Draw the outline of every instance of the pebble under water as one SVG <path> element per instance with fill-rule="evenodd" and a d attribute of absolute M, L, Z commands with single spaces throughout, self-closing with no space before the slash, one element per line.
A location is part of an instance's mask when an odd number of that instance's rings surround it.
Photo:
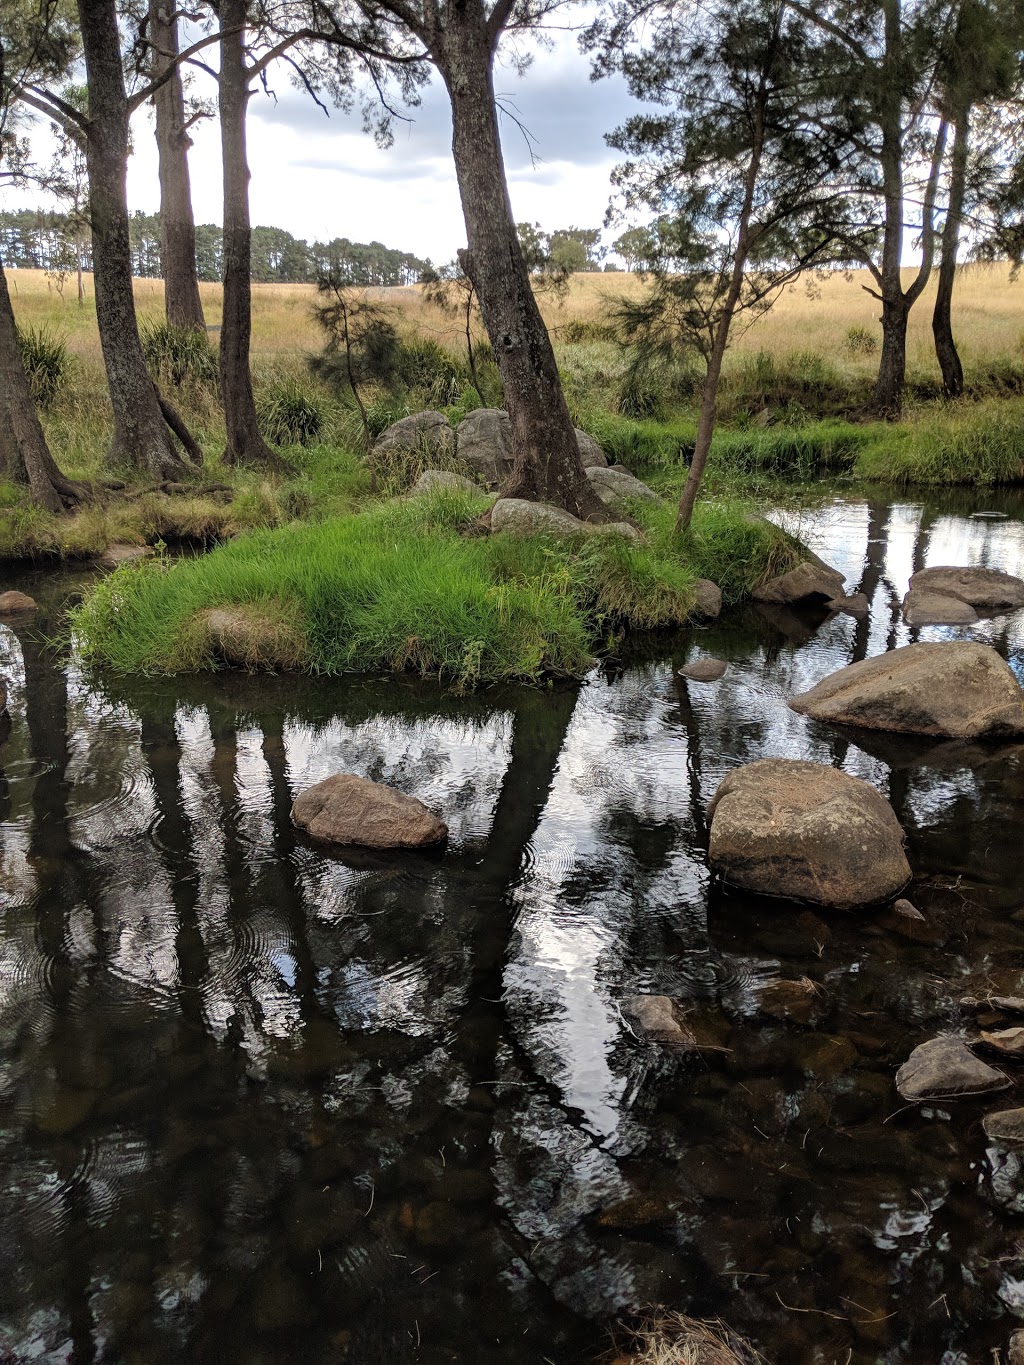
<path fill-rule="evenodd" d="M 1024 1166 L 1021 1155 L 985 1142 L 983 1114 L 1024 1103 L 1024 1067 L 1004 1062 L 1016 1085 L 993 1099 L 907 1108 L 895 1093 L 894 1072 L 919 1042 L 974 1021 L 957 1002 L 967 994 L 1024 995 L 1024 747 L 993 749 L 841 733 L 797 717 L 784 702 L 840 666 L 917 638 L 989 640 L 1024 675 L 1024 614 L 965 629 L 906 629 L 898 608 L 913 568 L 950 562 L 1024 571 L 1024 499 L 978 495 L 915 503 L 856 495 L 788 520 L 872 600 L 869 620 L 743 608 L 712 625 L 648 641 L 577 689 L 495 689 L 462 699 L 419 680 L 226 676 L 148 680 L 97 679 L 44 641 L 90 573 L 38 571 L 4 579 L 40 600 L 39 618 L 0 625 L 0 673 L 12 686 L 10 734 L 0 753 L 0 1362 L 150 1363 L 593 1362 L 608 1346 L 608 1324 L 651 1303 L 728 1321 L 777 1365 L 985 1365 L 1024 1317 Z M 729 768 L 767 755 L 812 758 L 869 780 L 888 796 L 906 830 L 921 924 L 875 910 L 841 914 L 724 891 L 707 874 L 705 805 Z M 300 837 L 288 817 L 295 794 L 338 769 L 396 784 L 443 814 L 453 833 L 444 853 L 333 856 Z M 673 1057 L 635 1038 L 620 1003 L 640 991 L 679 996 L 718 1043 L 698 1060 Z M 764 1017 L 757 1002 L 766 982 L 807 976 L 820 988 L 808 1027 Z M 730 664 L 720 683 L 684 683 L 675 669 L 708 653 Z"/>

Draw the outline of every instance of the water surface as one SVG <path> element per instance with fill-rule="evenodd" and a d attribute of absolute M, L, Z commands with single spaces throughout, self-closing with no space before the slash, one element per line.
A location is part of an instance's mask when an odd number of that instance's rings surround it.
<path fill-rule="evenodd" d="M 898 607 L 914 567 L 961 562 L 1024 572 L 1024 503 L 1015 497 L 952 497 L 924 504 L 852 495 L 788 519 L 873 602 L 868 621 L 743 609 L 713 625 L 647 641 L 573 690 L 496 689 L 463 699 L 409 678 L 321 680 L 232 676 L 131 681 L 94 677 L 43 640 L 90 574 L 38 572 L 5 580 L 41 600 L 39 620 L 0 626 L 0 672 L 12 685 L 10 734 L 0 759 L 0 1362 L 587 1362 L 607 1346 L 607 1322 L 651 1303 L 724 1317 L 779 1365 L 976 1365 L 1024 1318 L 1024 1179 L 1013 1155 L 987 1148 L 979 1121 L 986 1109 L 1024 1103 L 1024 1084 L 992 1101 L 908 1111 L 894 1092 L 894 1071 L 918 1042 L 967 1022 L 957 1002 L 967 992 L 1024 993 L 1024 775 L 1020 753 L 842 734 L 794 715 L 784 701 L 842 665 L 916 639 L 973 638 L 991 642 L 1024 677 L 1024 625 L 1018 615 L 963 629 L 907 630 Z M 890 798 L 908 834 L 913 899 L 928 920 L 916 933 L 882 912 L 846 914 L 771 904 L 715 886 L 706 868 L 706 804 L 726 771 L 759 757 L 782 755 L 823 761 L 873 782 Z M 304 787 L 339 769 L 398 784 L 443 813 L 453 832 L 443 855 L 329 855 L 292 829 L 289 805 Z M 680 996 L 720 1045 L 697 1061 L 666 1056 L 634 1038 L 620 1002 L 640 990 Z M 762 984 L 804 975 L 822 988 L 815 1027 L 778 1023 L 757 1013 Z M 675 669 L 705 652 L 727 659 L 730 673 L 713 687 L 682 683 Z"/>

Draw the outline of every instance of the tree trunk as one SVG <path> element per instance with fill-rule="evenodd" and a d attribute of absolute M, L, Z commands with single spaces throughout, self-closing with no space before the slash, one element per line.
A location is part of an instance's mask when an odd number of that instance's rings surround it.
<path fill-rule="evenodd" d="M 133 296 L 126 184 L 128 144 L 128 119 L 115 0 L 77 0 L 86 67 L 90 119 L 87 151 L 97 320 L 114 417 L 114 435 L 111 458 L 147 470 L 156 480 L 179 479 L 186 468 L 174 449 L 142 351 Z"/>
<path fill-rule="evenodd" d="M 883 335 L 881 355 L 871 405 L 873 412 L 887 419 L 897 419 L 901 412 L 906 370 L 906 340 L 909 311 L 901 289 L 883 298 L 881 323 Z"/>
<path fill-rule="evenodd" d="M 177 20 L 166 0 L 149 0 L 149 26 L 153 52 L 151 74 L 156 79 L 171 65 L 174 72 L 153 96 L 159 162 L 162 272 L 164 280 L 166 320 L 173 326 L 205 331 L 205 321 L 197 276 L 195 231 L 187 151 L 192 144 L 185 129 L 184 102 L 180 70 L 175 60 L 178 51 Z"/>
<path fill-rule="evenodd" d="M 260 435 L 250 368 L 251 311 L 251 227 L 249 201 L 249 173 L 246 145 L 246 116 L 249 94 L 245 44 L 246 0 L 221 0 L 219 107 L 221 131 L 223 175 L 223 309 L 220 349 L 221 382 L 227 432 L 226 463 L 283 469 L 282 462 Z"/>
<path fill-rule="evenodd" d="M 605 508 L 583 470 L 574 428 L 563 393 L 549 337 L 533 294 L 510 207 L 494 102 L 491 47 L 482 5 L 453 6 L 433 52 L 451 99 L 453 123 L 453 152 L 468 240 L 461 264 L 474 286 L 504 386 L 505 402 L 511 423 L 513 472 L 502 494 L 554 502 L 580 518 L 606 516 Z"/>
<path fill-rule="evenodd" d="M 881 127 L 881 164 L 885 211 L 880 278 L 883 340 L 878 373 L 870 407 L 876 415 L 889 419 L 898 418 L 901 409 L 906 368 L 906 336 L 908 313 L 901 278 L 904 224 L 902 93 L 898 77 L 902 49 L 902 0 L 884 0 L 885 48 L 880 78 L 881 100 L 879 119 Z"/>
<path fill-rule="evenodd" d="M 936 354 L 942 375 L 944 392 L 949 397 L 960 397 L 964 391 L 964 374 L 952 331 L 951 312 L 952 298 L 956 274 L 960 232 L 962 224 L 969 141 L 969 113 L 963 108 L 955 123 L 955 140 L 952 154 L 948 205 L 942 236 L 942 251 L 932 325 Z"/>
<path fill-rule="evenodd" d="M 2 262 L 0 260 L 0 476 L 29 486 L 33 501 L 50 512 L 61 512 L 65 506 L 84 500 L 86 493 L 84 486 L 72 482 L 63 475 L 53 459 L 40 424 L 18 346 L 14 315 Z"/>

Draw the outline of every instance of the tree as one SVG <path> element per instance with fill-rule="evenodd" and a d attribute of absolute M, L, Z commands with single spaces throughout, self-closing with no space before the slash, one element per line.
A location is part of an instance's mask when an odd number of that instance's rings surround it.
<path fill-rule="evenodd" d="M 530 272 L 513 219 L 499 135 L 493 83 L 494 56 L 504 35 L 537 28 L 560 4 L 555 0 L 434 0 L 359 0 L 360 10 L 382 28 L 394 32 L 393 49 L 411 58 L 419 50 L 441 75 L 451 102 L 454 158 L 468 242 L 459 264 L 473 283 L 503 383 L 506 408 L 510 417 L 513 470 L 505 494 L 551 501 L 580 516 L 605 516 L 604 506 L 584 473 L 572 420 L 563 393 L 549 337 L 530 285 Z"/>
<path fill-rule="evenodd" d="M 199 287 L 196 258 L 196 231 L 192 205 L 188 153 L 191 143 L 188 131 L 202 111 L 186 115 L 182 77 L 179 63 L 178 16 L 171 0 L 148 0 L 148 48 L 150 76 L 160 83 L 153 96 L 159 164 L 161 247 L 161 267 L 164 283 L 166 320 L 171 325 L 205 332 L 205 320 Z"/>
<path fill-rule="evenodd" d="M 628 270 L 633 271 L 641 269 L 651 260 L 655 246 L 649 227 L 635 226 L 625 230 L 612 244 L 612 250 L 624 259 Z"/>
<path fill-rule="evenodd" d="M 694 452 L 680 500 L 677 530 L 688 528 L 714 432 L 721 369 L 735 314 L 759 315 L 769 307 L 784 286 L 808 267 L 825 259 L 846 224 L 842 202 L 820 188 L 823 170 L 840 165 L 845 141 L 837 129 L 827 141 L 813 119 L 819 98 L 820 52 L 807 41 L 807 28 L 788 0 L 720 0 L 703 8 L 698 19 L 668 0 L 643 14 L 643 43 L 639 43 L 635 10 L 623 6 L 596 24 L 587 35 L 586 44 L 597 53 L 597 72 L 622 70 L 634 97 L 666 109 L 637 115 L 608 137 L 610 144 L 633 156 L 612 175 L 628 210 L 640 205 L 660 211 L 645 246 L 653 265 L 653 284 L 645 300 L 620 306 L 620 320 L 638 352 L 637 363 L 691 348 L 700 354 L 706 367 Z"/>
<path fill-rule="evenodd" d="M 73 269 L 76 275 L 78 305 L 84 304 L 83 274 L 85 253 L 85 241 L 89 228 L 88 201 L 88 174 L 85 153 L 80 139 L 72 136 L 59 124 L 54 124 L 56 147 L 48 180 L 49 189 L 68 205 L 63 219 L 62 248 L 58 260 L 62 270 Z M 81 113 L 86 111 L 87 92 L 82 86 L 67 86 L 61 92 L 62 99 Z"/>
<path fill-rule="evenodd" d="M 554 230 L 549 237 L 549 252 L 554 265 L 571 273 L 597 270 L 608 250 L 600 245 L 601 229 L 586 229 L 575 227 Z"/>
<path fill-rule="evenodd" d="M 68 479 L 54 462 L 41 426 L 21 358 L 16 325 L 2 258 L 0 258 L 0 477 L 28 487 L 32 500 L 47 511 L 58 512 L 83 500 L 88 492 L 84 486 Z M 13 4 L 5 10 L 3 32 L 0 36 L 0 183 L 24 183 L 32 174 L 27 142 L 19 135 L 14 91 L 26 81 L 59 77 L 67 71 L 74 53 L 74 36 L 69 26 L 47 8 L 39 13 L 25 4 Z"/>

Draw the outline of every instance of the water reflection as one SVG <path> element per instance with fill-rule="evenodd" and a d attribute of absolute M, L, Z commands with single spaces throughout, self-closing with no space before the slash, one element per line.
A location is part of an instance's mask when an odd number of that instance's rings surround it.
<path fill-rule="evenodd" d="M 899 607 L 914 568 L 952 561 L 1020 571 L 1024 558 L 1021 506 L 891 503 L 878 495 L 803 515 L 799 528 L 872 604 L 868 618 L 746 612 L 640 649 L 628 665 L 598 671 L 579 692 L 502 689 L 464 700 L 407 680 L 191 679 L 101 683 L 42 643 L 74 581 L 27 577 L 46 610 L 40 623 L 0 628 L 0 673 L 12 682 L 12 734 L 0 753 L 0 1113 L 0 1359 L 63 1361 L 573 1361 L 596 1355 L 606 1317 L 656 1300 L 695 1313 L 720 1313 L 779 1362 L 971 1360 L 1003 1339 L 1020 1308 L 1024 1265 L 1008 1215 L 1022 1198 L 1015 1162 L 987 1148 L 971 1104 L 928 1117 L 899 1110 L 891 1076 L 916 1041 L 959 1023 L 957 1000 L 968 990 L 1024 991 L 1024 897 L 1017 846 L 1024 799 L 1021 752 L 844 734 L 794 715 L 784 701 L 844 664 L 921 637 L 986 639 L 1023 668 L 1022 617 L 910 632 Z M 709 883 L 705 805 L 728 768 L 773 753 L 831 762 L 885 790 L 905 823 L 926 930 L 915 935 L 891 917 L 784 911 Z M 453 836 L 444 855 L 329 855 L 294 832 L 288 814 L 297 792 L 338 768 L 401 785 L 444 812 Z M 680 996 L 711 1043 L 698 1062 L 668 1057 L 637 1042 L 620 1000 L 643 989 Z M 813 1028 L 766 1018 L 757 1002 L 764 983 L 803 975 L 819 986 Z M 730 663 L 713 687 L 683 683 L 676 667 L 707 652 Z"/>

